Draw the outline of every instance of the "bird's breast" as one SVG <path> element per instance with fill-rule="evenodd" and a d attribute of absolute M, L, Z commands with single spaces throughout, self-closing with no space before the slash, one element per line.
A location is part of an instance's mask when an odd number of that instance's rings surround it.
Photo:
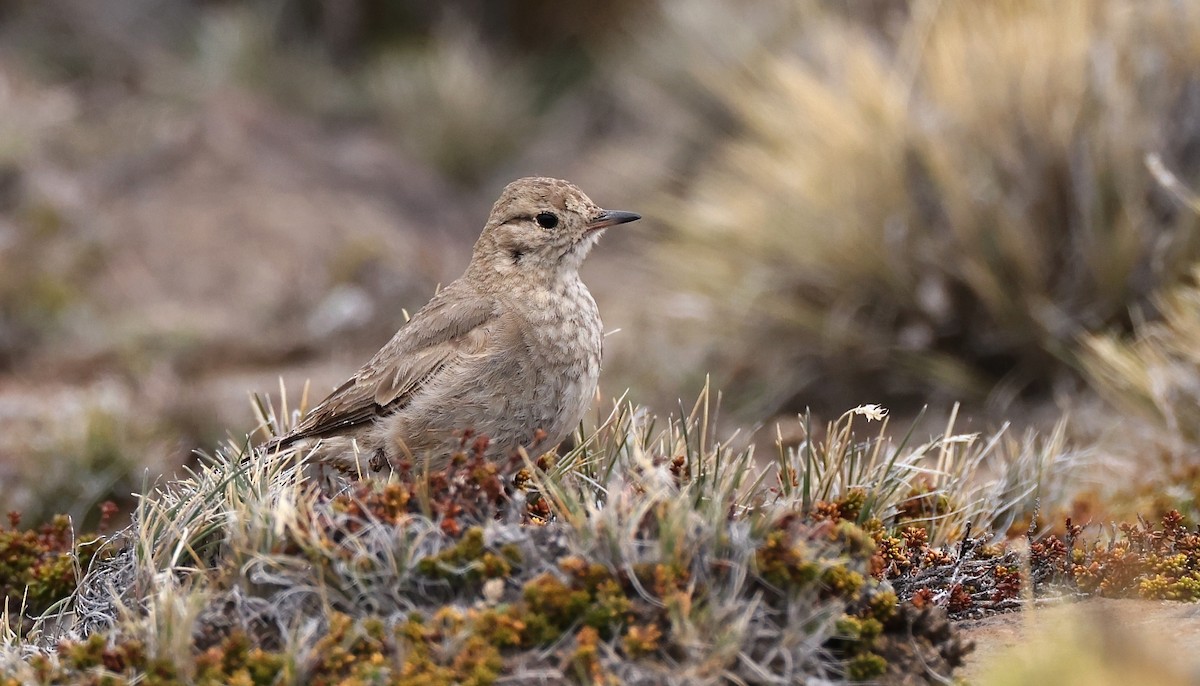
<path fill-rule="evenodd" d="M 541 418 L 548 432 L 569 432 L 577 424 L 595 392 L 600 371 L 602 343 L 602 324 L 595 301 L 581 282 L 576 281 L 534 294 L 525 303 L 525 329 L 522 337 L 525 348 L 521 353 L 527 360 L 527 379 L 540 407 L 545 408 L 546 414 Z"/>

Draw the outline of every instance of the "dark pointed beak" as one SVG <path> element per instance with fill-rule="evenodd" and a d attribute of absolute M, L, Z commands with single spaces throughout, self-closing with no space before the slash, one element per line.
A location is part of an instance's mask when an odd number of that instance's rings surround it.
<path fill-rule="evenodd" d="M 588 230 L 593 231 L 602 229 L 619 224 L 627 223 L 639 220 L 641 215 L 631 212 L 612 210 L 605 210 L 595 217 L 588 225 Z"/>

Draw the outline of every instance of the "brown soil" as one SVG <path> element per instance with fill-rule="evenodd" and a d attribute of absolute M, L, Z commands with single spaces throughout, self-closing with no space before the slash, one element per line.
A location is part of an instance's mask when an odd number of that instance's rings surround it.
<path fill-rule="evenodd" d="M 1088 664 L 1113 677 L 1119 674 L 1137 674 L 1137 683 L 1195 683 L 1194 677 L 1200 673 L 1200 605 L 1164 601 L 1124 600 L 1094 598 L 1081 601 L 1043 604 L 1029 610 L 958 623 L 963 639 L 975 641 L 975 651 L 967 656 L 966 664 L 956 673 L 970 683 L 1008 683 L 1019 673 L 1048 679 L 1073 661 Z M 1080 683 L 1084 670 L 1080 667 L 1072 683 Z"/>

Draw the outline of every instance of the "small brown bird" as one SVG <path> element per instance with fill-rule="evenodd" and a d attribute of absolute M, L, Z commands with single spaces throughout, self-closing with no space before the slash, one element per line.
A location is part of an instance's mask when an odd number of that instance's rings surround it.
<path fill-rule="evenodd" d="M 325 439 L 313 459 L 347 469 L 368 465 L 376 471 L 410 457 L 416 465 L 431 459 L 435 467 L 462 445 L 464 435 L 487 436 L 487 458 L 503 459 L 521 447 L 531 451 L 550 449 L 568 435 L 579 422 L 595 392 L 601 365 L 602 325 L 595 302 L 577 271 L 605 228 L 639 219 L 638 214 L 600 209 L 574 185 L 562 180 L 532 177 L 511 182 L 494 205 L 464 275 L 439 292 L 375 356 L 302 419 L 291 432 L 268 444 L 272 450 L 310 439 Z"/>

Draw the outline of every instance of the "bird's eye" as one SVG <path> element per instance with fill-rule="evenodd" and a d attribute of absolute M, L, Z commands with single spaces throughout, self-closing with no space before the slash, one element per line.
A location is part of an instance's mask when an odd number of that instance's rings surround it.
<path fill-rule="evenodd" d="M 555 228 L 559 224 L 559 219 L 555 214 L 547 212 L 543 212 L 536 215 L 535 220 L 542 228 L 549 229 Z"/>

